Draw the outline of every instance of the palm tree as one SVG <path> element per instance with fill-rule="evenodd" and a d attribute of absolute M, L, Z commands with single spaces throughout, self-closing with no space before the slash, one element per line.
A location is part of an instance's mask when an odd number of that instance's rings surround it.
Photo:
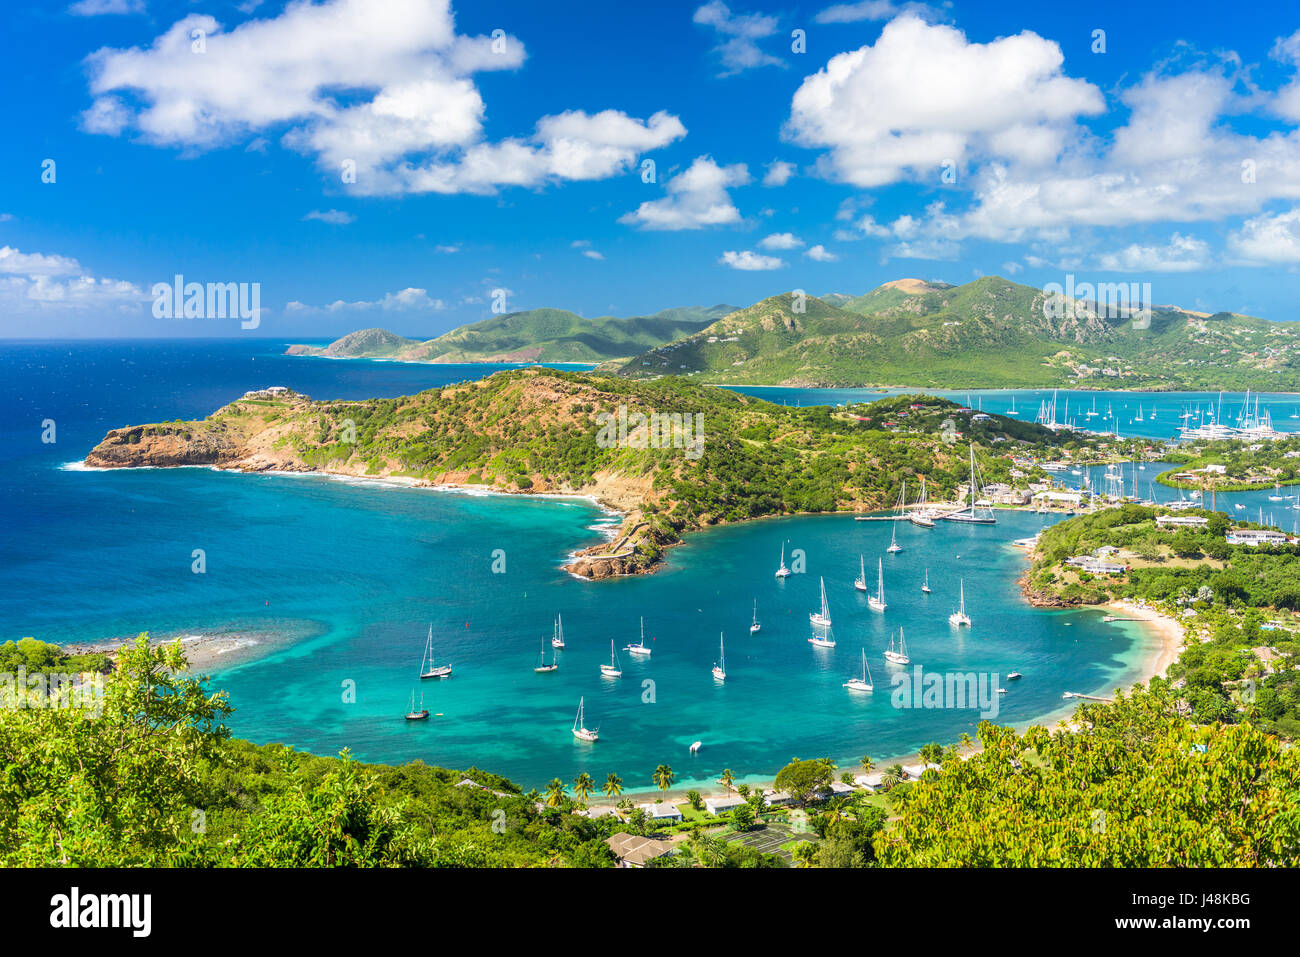
<path fill-rule="evenodd" d="M 817 846 L 815 842 L 809 841 L 800 841 L 796 846 L 794 850 L 794 856 L 798 862 L 798 867 L 811 867 L 816 859 L 817 851 Z"/>
<path fill-rule="evenodd" d="M 602 786 L 602 790 L 605 795 L 611 798 L 623 793 L 623 785 L 620 777 L 615 773 L 612 772 L 608 774 L 606 781 Z"/>
<path fill-rule="evenodd" d="M 875 766 L 872 758 L 868 756 L 865 756 L 860 759 L 864 774 L 870 773 Z"/>
<path fill-rule="evenodd" d="M 973 747 L 973 740 L 969 733 L 962 732 L 959 739 L 960 746 L 964 749 L 969 749 Z"/>
<path fill-rule="evenodd" d="M 566 789 L 564 784 L 558 777 L 553 779 L 547 786 L 545 805 L 552 807 L 558 807 L 564 799 L 566 794 Z"/>
<path fill-rule="evenodd" d="M 661 791 L 666 792 L 671 786 L 675 779 L 675 775 L 670 765 L 660 764 L 655 770 L 652 776 L 653 782 L 658 786 Z"/>
<path fill-rule="evenodd" d="M 574 779 L 575 794 L 577 795 L 580 802 L 585 802 L 588 796 L 595 787 L 595 782 L 588 773 L 582 772 L 579 776 Z"/>
<path fill-rule="evenodd" d="M 728 768 L 723 771 L 720 778 L 720 783 L 722 783 L 726 789 L 728 794 L 730 793 L 734 784 L 735 778 L 732 770 Z"/>

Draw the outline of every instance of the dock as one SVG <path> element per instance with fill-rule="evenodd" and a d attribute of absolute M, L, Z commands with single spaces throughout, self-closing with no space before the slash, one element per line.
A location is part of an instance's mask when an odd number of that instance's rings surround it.
<path fill-rule="evenodd" d="M 1106 698 L 1093 695 L 1071 692 L 1068 691 L 1063 694 L 1064 699 L 1080 698 L 1108 704 L 1113 703 L 1113 699 Z"/>

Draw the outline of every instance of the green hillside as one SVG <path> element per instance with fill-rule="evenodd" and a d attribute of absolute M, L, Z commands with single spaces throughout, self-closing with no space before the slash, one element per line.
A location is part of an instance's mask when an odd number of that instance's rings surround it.
<path fill-rule="evenodd" d="M 1136 328 L 1128 316 L 1111 316 L 1094 303 L 1080 303 L 1072 316 L 1049 317 L 1043 291 L 993 276 L 960 286 L 901 279 L 837 306 L 811 296 L 800 302 L 789 293 L 776 296 L 725 317 L 703 329 L 632 358 L 619 371 L 634 378 L 665 374 L 698 375 L 708 382 L 808 386 L 900 386 L 930 388 L 1071 386 L 1089 388 L 1293 390 L 1300 387 L 1300 328 L 1224 312 L 1209 316 L 1172 307 L 1154 306 L 1149 328 Z"/>
<path fill-rule="evenodd" d="M 588 319 L 566 310 L 545 308 L 497 316 L 461 327 L 429 341 L 408 339 L 380 329 L 363 330 L 349 334 L 326 347 L 290 346 L 289 354 L 363 358 L 392 358 L 407 361 L 448 362 L 599 362 L 633 355 L 694 332 L 734 310 L 732 306 L 719 305 L 710 307 L 677 307 L 648 316 L 626 318 L 604 317 Z"/>

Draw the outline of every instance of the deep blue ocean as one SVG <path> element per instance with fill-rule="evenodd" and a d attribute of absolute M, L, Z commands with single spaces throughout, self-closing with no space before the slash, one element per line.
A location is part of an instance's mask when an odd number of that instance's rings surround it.
<path fill-rule="evenodd" d="M 768 777 L 793 756 L 891 757 L 974 730 L 980 716 L 972 710 L 895 708 L 883 650 L 893 633 L 904 627 L 913 661 L 931 671 L 1024 672 L 999 700 L 998 722 L 1020 724 L 1063 712 L 1062 691 L 1103 692 L 1131 680 L 1153 644 L 1134 624 L 1102 623 L 1100 612 L 1044 612 L 1024 605 L 1015 583 L 1025 559 L 1009 542 L 1034 533 L 1047 518 L 1029 513 L 1005 514 L 994 527 L 898 528 L 902 553 L 885 555 L 892 525 L 833 516 L 767 520 L 692 534 L 656 575 L 602 582 L 579 581 L 559 569 L 571 551 L 597 542 L 610 517 L 585 500 L 469 495 L 313 476 L 248 475 L 201 469 L 93 471 L 76 465 L 110 427 L 205 415 L 252 388 L 283 384 L 320 399 L 392 396 L 488 374 L 498 368 L 283 357 L 284 343 L 260 340 L 150 342 L 0 343 L 0 641 L 30 636 L 61 643 L 134 635 L 223 635 L 245 642 L 256 657 L 209 671 L 237 709 L 229 722 L 235 735 L 331 754 L 346 746 L 364 760 L 488 767 L 531 787 L 586 770 L 599 780 L 615 770 L 630 788 L 650 788 L 654 766 L 669 762 L 683 785 L 712 781 L 725 766 L 753 781 Z M 825 578 L 838 645 L 830 650 L 811 646 L 807 614 L 817 608 L 819 576 Z M 852 586 L 861 554 L 873 581 L 877 557 L 884 557 L 887 612 L 873 613 Z M 554 674 L 531 670 L 560 612 L 569 643 Z M 430 623 L 436 657 L 455 668 L 449 680 L 419 682 L 416 676 Z M 807 571 L 779 583 L 773 575 L 782 545 L 804 553 Z M 852 695 L 841 685 L 858 670 L 864 647 L 876 686 L 874 695 Z M 580 695 L 601 741 L 582 744 L 569 734 Z M 636 661 L 622 649 L 637 638 L 642 615 L 653 656 Z M 949 628 L 962 579 L 973 628 Z M 1273 511 L 1287 508 L 1261 492 L 1221 499 Z M 599 676 L 614 639 L 625 671 L 621 680 Z M 435 715 L 425 723 L 403 721 L 413 691 Z M 727 681 L 712 680 L 721 631 L 726 635 Z M 1163 394 L 1154 402 L 1172 428 L 1181 399 Z M 1281 428 L 1296 397 L 1267 398 Z M 1157 467 L 1127 473 L 1143 495 Z M 994 411 L 1011 393 L 984 393 L 984 407 Z M 1039 393 L 1016 393 L 1019 408 L 1037 407 Z M 205 552 L 206 573 L 192 571 L 194 549 Z M 763 630 L 748 634 L 754 601 Z M 42 443 L 48 419 L 54 422 L 56 442 Z M 928 570 L 932 595 L 918 588 Z M 819 395 L 798 389 L 802 405 Z"/>

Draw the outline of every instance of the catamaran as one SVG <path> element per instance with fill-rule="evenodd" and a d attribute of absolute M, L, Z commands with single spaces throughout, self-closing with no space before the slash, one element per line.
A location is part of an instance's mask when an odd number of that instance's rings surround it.
<path fill-rule="evenodd" d="M 750 634 L 752 635 L 757 633 L 761 630 L 761 626 L 757 618 L 756 609 L 756 598 L 754 604 L 753 619 L 750 628 Z"/>
<path fill-rule="evenodd" d="M 867 592 L 867 587 L 865 577 L 865 571 L 864 558 L 860 554 L 860 575 L 854 582 L 855 589 L 862 592 Z"/>
<path fill-rule="evenodd" d="M 533 668 L 536 673 L 545 673 L 552 672 L 558 669 L 558 663 L 556 659 L 556 651 L 553 649 L 551 662 L 549 665 L 545 663 L 545 644 L 544 641 L 539 654 L 537 665 Z"/>
<path fill-rule="evenodd" d="M 944 520 L 978 524 L 995 524 L 996 520 L 990 507 L 986 504 L 980 505 L 980 494 L 981 488 L 977 478 L 973 442 L 970 446 L 970 467 L 969 498 L 970 504 L 960 510 L 946 513 L 941 516 Z"/>
<path fill-rule="evenodd" d="M 584 741 L 593 742 L 597 741 L 599 736 L 598 729 L 589 729 L 585 727 L 584 716 L 584 699 L 580 697 L 580 702 L 572 730 L 574 737 Z"/>
<path fill-rule="evenodd" d="M 720 635 L 720 654 L 719 661 L 715 663 L 712 669 L 712 674 L 715 679 L 719 681 L 726 681 L 725 658 L 725 652 L 722 633 Z"/>
<path fill-rule="evenodd" d="M 868 596 L 868 605 L 873 610 L 883 612 L 887 606 L 884 598 L 883 585 L 883 565 L 882 560 L 878 559 L 878 585 L 876 594 L 872 596 Z"/>
<path fill-rule="evenodd" d="M 783 579 L 791 574 L 790 570 L 786 565 L 784 561 L 784 542 L 782 542 L 781 559 L 780 564 L 775 574 L 776 577 Z"/>
<path fill-rule="evenodd" d="M 404 718 L 408 721 L 423 720 L 429 718 L 429 711 L 423 705 L 423 696 L 421 692 L 420 706 L 417 710 L 415 703 L 415 693 L 413 689 L 410 708 Z"/>
<path fill-rule="evenodd" d="M 930 594 L 932 591 L 928 583 L 928 566 L 925 571 L 925 578 L 921 589 L 923 593 Z"/>
<path fill-rule="evenodd" d="M 902 546 L 898 545 L 896 541 L 896 523 L 892 529 L 891 542 L 890 546 L 885 550 L 889 553 L 894 553 L 901 552 Z"/>
<path fill-rule="evenodd" d="M 600 669 L 603 676 L 616 677 L 622 677 L 622 672 L 616 654 L 613 640 L 611 638 L 611 660 L 609 664 L 601 664 Z"/>
<path fill-rule="evenodd" d="M 640 630 L 640 639 L 637 643 L 626 646 L 625 650 L 635 657 L 651 657 L 652 649 L 644 644 L 644 619 L 642 616 Z"/>
<path fill-rule="evenodd" d="M 565 643 L 562 625 L 561 616 L 557 614 L 557 618 L 553 630 L 553 636 L 551 642 L 553 648 L 560 650 L 565 649 Z"/>
<path fill-rule="evenodd" d="M 452 673 L 452 669 L 450 665 L 435 666 L 432 650 L 432 625 L 430 625 L 428 637 L 420 671 L 420 679 L 449 677 Z"/>
<path fill-rule="evenodd" d="M 891 662 L 905 665 L 910 663 L 910 657 L 907 655 L 905 641 L 902 628 L 900 626 L 899 635 L 898 650 L 895 650 L 893 636 L 891 635 L 889 648 L 884 653 L 884 657 Z"/>
<path fill-rule="evenodd" d="M 810 613 L 810 621 L 813 626 L 827 628 L 831 628 L 831 621 L 824 583 L 824 578 L 820 578 L 820 586 L 821 606 L 818 612 Z"/>
<path fill-rule="evenodd" d="M 949 615 L 949 623 L 954 626 L 971 626 L 971 621 L 965 612 L 964 603 L 964 578 L 960 583 L 960 602 L 958 610 Z"/>
<path fill-rule="evenodd" d="M 865 653 L 865 648 L 862 649 L 862 673 L 861 677 L 853 677 L 842 685 L 852 691 L 867 692 L 873 692 L 873 686 L 872 680 L 867 663 Z"/>

